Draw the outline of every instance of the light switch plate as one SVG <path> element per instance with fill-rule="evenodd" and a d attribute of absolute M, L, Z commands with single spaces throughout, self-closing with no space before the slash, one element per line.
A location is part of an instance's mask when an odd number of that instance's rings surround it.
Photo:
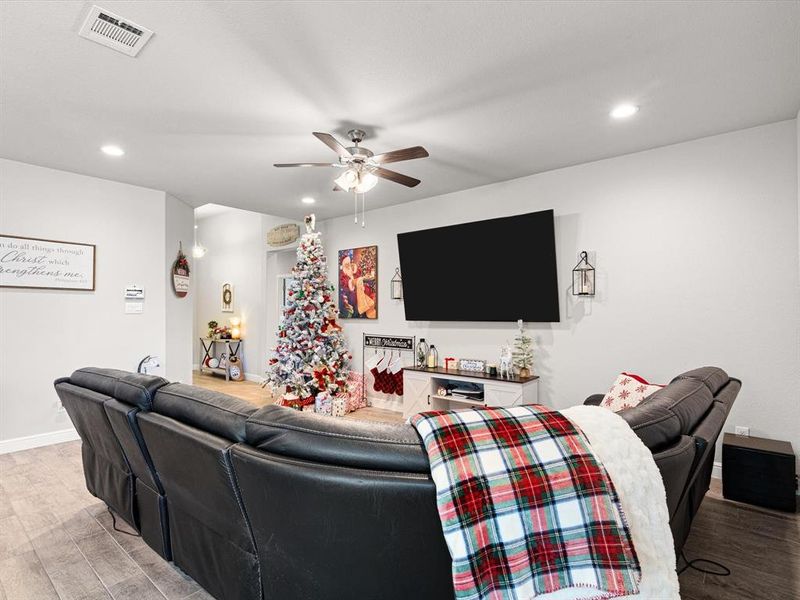
<path fill-rule="evenodd" d="M 735 434 L 737 435 L 750 437 L 750 428 L 745 426 L 736 426 L 735 429 Z"/>
<path fill-rule="evenodd" d="M 125 302 L 125 314 L 139 314 L 143 313 L 143 302 Z"/>

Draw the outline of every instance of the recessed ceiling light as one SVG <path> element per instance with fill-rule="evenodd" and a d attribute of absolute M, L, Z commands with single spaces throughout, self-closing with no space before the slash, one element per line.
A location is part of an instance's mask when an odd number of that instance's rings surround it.
<path fill-rule="evenodd" d="M 101 147 L 101 151 L 107 155 L 117 157 L 122 156 L 126 153 L 121 147 L 114 145 L 106 145 Z"/>
<path fill-rule="evenodd" d="M 639 106 L 631 104 L 620 104 L 613 109 L 610 114 L 612 118 L 618 119 L 622 119 L 630 117 L 636 114 L 639 110 Z"/>
<path fill-rule="evenodd" d="M 306 196 L 308 197 L 303 197 L 301 200 L 302 203 L 307 204 L 313 204 L 317 201 L 312 197 Z"/>

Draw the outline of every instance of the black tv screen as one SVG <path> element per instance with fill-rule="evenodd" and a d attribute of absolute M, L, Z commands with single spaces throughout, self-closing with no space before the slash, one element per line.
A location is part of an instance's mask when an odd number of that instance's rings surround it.
<path fill-rule="evenodd" d="M 418 321 L 500 321 L 559 322 L 559 297 L 557 277 L 553 210 L 397 234 L 406 320 Z"/>

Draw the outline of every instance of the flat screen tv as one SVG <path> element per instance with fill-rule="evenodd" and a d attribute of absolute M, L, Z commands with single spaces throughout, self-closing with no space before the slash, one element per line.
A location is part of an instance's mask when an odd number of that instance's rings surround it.
<path fill-rule="evenodd" d="M 406 320 L 416 321 L 498 321 L 559 322 L 559 295 L 557 277 L 553 209 L 538 212 L 397 234 Z"/>

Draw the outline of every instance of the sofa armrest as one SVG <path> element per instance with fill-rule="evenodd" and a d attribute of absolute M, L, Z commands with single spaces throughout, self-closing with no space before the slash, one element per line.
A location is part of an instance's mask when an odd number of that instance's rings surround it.
<path fill-rule="evenodd" d="M 590 405 L 599 406 L 602 401 L 604 397 L 604 394 L 593 394 L 584 400 L 584 405 Z"/>

